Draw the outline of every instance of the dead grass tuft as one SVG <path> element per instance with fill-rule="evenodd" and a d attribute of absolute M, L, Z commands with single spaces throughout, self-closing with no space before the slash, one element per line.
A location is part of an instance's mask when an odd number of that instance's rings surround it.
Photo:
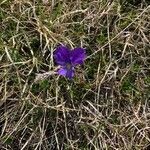
<path fill-rule="evenodd" d="M 122 150 L 143 149 L 149 149 L 150 144 L 150 102 L 149 104 L 150 96 L 149 92 L 150 88 L 150 6 L 148 1 L 137 2 L 133 1 L 106 1 L 102 0 L 90 1 L 77 0 L 71 1 L 67 0 L 63 1 L 45 1 L 17 0 L 11 1 L 3 0 L 0 4 L 0 92 L 0 149 L 18 149 L 23 150 L 32 149 L 36 150 L 41 149 L 45 150 L 52 149 L 75 149 L 117 149 Z M 81 46 L 86 48 L 88 57 L 85 62 L 84 66 L 77 68 L 76 77 L 71 81 L 59 76 L 55 75 L 56 66 L 53 59 L 53 51 L 59 43 L 65 44 L 71 47 Z"/>

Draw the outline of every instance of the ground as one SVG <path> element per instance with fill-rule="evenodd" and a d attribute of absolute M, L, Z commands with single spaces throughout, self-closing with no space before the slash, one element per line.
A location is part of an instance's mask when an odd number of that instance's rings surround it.
<path fill-rule="evenodd" d="M 150 49 L 150 0 L 83 0 L 1 0 L 0 3 L 0 150 L 7 150 L 89 150 L 146 150 L 150 149 Z M 77 66 L 74 79 L 70 80 L 57 74 L 57 70 L 58 66 L 53 57 L 53 53 L 59 44 L 67 45 L 70 49 L 77 47 L 82 47 L 86 49 L 86 59 L 83 65 Z"/>

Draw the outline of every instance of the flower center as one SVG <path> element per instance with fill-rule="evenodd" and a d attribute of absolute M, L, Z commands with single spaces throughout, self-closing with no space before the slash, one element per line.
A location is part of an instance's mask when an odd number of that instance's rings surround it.
<path fill-rule="evenodd" d="M 72 64 L 68 63 L 67 62 L 66 67 L 69 71 L 70 70 L 72 66 L 70 65 Z"/>

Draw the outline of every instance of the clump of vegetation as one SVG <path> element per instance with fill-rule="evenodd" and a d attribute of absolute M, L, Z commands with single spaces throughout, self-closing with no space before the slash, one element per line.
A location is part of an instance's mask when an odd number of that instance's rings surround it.
<path fill-rule="evenodd" d="M 143 1 L 119 0 L 115 1 L 97 0 L 52 1 L 44 0 L 35 1 L 29 0 L 2 0 L 0 3 L 0 104 L 0 149 L 34 150 L 43 149 L 48 150 L 59 149 L 87 150 L 90 149 L 109 149 L 130 150 L 149 149 L 150 145 L 150 108 L 150 31 L 150 4 L 148 0 Z M 81 47 L 85 48 L 87 57 L 82 65 L 76 68 L 75 76 L 70 80 L 56 73 L 57 65 L 53 56 L 56 47 L 61 44 L 65 45 L 72 49 L 76 47 Z"/>

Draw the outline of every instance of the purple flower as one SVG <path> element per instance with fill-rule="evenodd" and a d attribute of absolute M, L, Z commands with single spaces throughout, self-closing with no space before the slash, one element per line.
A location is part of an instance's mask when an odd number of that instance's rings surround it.
<path fill-rule="evenodd" d="M 61 66 L 59 70 L 58 69 L 58 74 L 66 77 L 70 79 L 72 79 L 74 75 L 75 66 L 80 65 L 78 64 L 83 64 L 83 62 L 86 56 L 85 51 L 85 49 L 81 48 L 76 48 L 72 50 L 70 50 L 66 47 L 62 45 L 58 47 L 57 48 L 54 53 L 54 57 L 57 64 Z"/>

